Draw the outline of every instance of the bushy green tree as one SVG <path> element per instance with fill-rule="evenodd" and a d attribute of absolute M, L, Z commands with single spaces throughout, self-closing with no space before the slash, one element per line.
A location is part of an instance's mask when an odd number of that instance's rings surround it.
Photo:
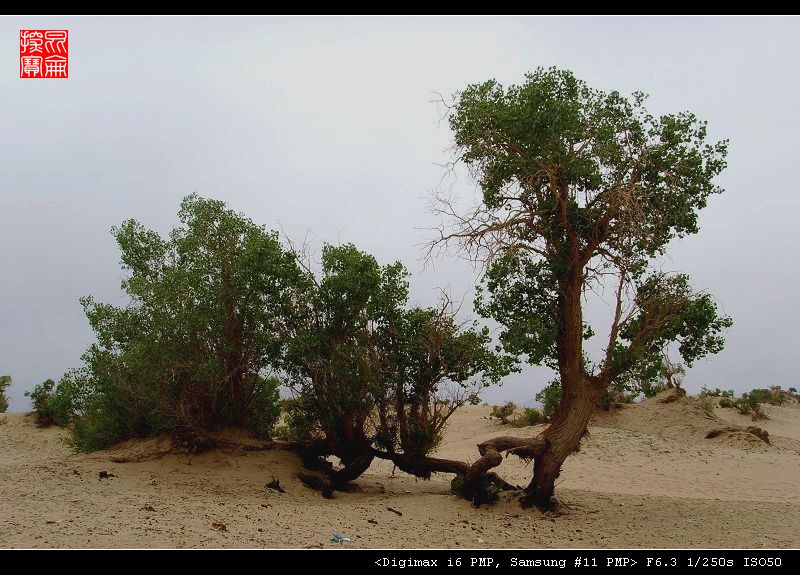
<path fill-rule="evenodd" d="M 56 392 L 74 413 L 73 441 L 80 450 L 97 449 L 129 437 L 168 432 L 180 435 L 191 445 L 203 446 L 209 431 L 220 425 L 250 426 L 265 435 L 277 417 L 276 382 L 262 378 L 262 373 L 277 364 L 284 349 L 280 334 L 296 290 L 301 289 L 303 276 L 293 256 L 282 248 L 276 235 L 224 206 L 222 202 L 191 195 L 182 201 L 179 217 L 182 224 L 165 238 L 131 219 L 112 231 L 122 253 L 121 263 L 127 275 L 121 285 L 130 302 L 123 306 L 100 303 L 88 296 L 81 301 L 98 340 L 84 354 L 85 367 L 67 376 Z"/>
<path fill-rule="evenodd" d="M 311 459 L 335 454 L 342 462 L 342 469 L 327 471 L 322 488 L 329 493 L 362 474 L 376 456 L 392 460 L 400 469 L 424 478 L 436 471 L 465 472 L 466 464 L 427 457 L 440 441 L 445 424 L 454 411 L 468 400 L 475 388 L 498 380 L 509 368 L 511 363 L 490 349 L 488 331 L 459 325 L 449 304 L 439 309 L 408 308 L 408 274 L 400 262 L 381 267 L 374 257 L 349 245 L 323 247 L 322 268 L 319 276 L 307 268 L 308 288 L 298 297 L 288 325 L 287 352 L 283 366 L 296 397 L 289 405 L 290 420 L 295 437 L 304 441 Z"/>
<path fill-rule="evenodd" d="M 502 324 L 501 341 L 507 351 L 557 370 L 563 394 L 550 426 L 540 437 L 502 442 L 503 449 L 535 460 L 533 477 L 522 503 L 548 505 L 563 462 L 578 446 L 595 405 L 616 382 L 656 380 L 665 351 L 674 343 L 687 366 L 704 355 L 718 352 L 723 346 L 722 332 L 732 321 L 719 315 L 710 295 L 693 291 L 687 276 L 662 273 L 655 265 L 671 240 L 698 232 L 698 214 L 711 196 L 722 191 L 713 181 L 725 166 L 727 142 L 707 142 L 706 125 L 690 113 L 652 115 L 644 108 L 645 95 L 624 96 L 618 92 L 593 89 L 566 70 L 537 69 L 521 84 L 504 88 L 494 80 L 469 86 L 457 95 L 449 116 L 458 160 L 473 172 L 483 193 L 479 206 L 465 215 L 446 197 L 439 197 L 437 212 L 447 219 L 431 248 L 454 242 L 471 258 L 487 264 L 477 310 Z M 613 291 L 612 318 L 603 355 L 590 362 L 584 354 L 584 340 L 597 333 L 583 316 L 584 297 L 592 290 Z"/>

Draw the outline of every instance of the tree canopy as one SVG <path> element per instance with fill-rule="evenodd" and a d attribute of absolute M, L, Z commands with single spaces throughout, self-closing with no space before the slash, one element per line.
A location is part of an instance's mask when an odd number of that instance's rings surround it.
<path fill-rule="evenodd" d="M 283 249 L 275 234 L 225 207 L 222 202 L 189 196 L 182 202 L 179 217 L 182 224 L 165 238 L 131 219 L 112 231 L 122 253 L 121 263 L 127 274 L 121 285 L 131 303 L 119 307 L 86 297 L 81 301 L 98 340 L 84 354 L 85 368 L 68 377 L 63 389 L 83 390 L 85 396 L 76 420 L 75 433 L 78 446 L 89 450 L 131 436 L 167 430 L 185 435 L 193 441 L 201 440 L 207 431 L 219 425 L 233 424 L 267 428 L 260 419 L 277 419 L 277 383 L 262 378 L 266 371 L 278 363 L 284 347 L 279 332 L 289 313 L 291 299 L 303 276 L 292 255 Z"/>

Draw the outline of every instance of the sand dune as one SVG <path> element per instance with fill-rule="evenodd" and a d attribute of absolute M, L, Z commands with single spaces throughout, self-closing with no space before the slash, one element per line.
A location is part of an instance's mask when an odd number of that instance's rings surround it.
<path fill-rule="evenodd" d="M 167 454 L 168 441 L 148 440 L 89 455 L 73 454 L 60 440 L 63 430 L 35 428 L 32 417 L 16 413 L 0 416 L 0 435 L 0 547 L 330 547 L 332 533 L 349 536 L 353 547 L 800 547 L 800 410 L 797 405 L 767 408 L 770 419 L 756 424 L 770 432 L 772 446 L 745 432 L 704 439 L 710 429 L 732 425 L 746 426 L 754 423 L 726 409 L 709 416 L 689 398 L 666 404 L 653 400 L 596 416 L 581 450 L 566 462 L 556 494 L 563 503 L 561 515 L 521 510 L 510 493 L 494 506 L 477 509 L 449 494 L 449 475 L 422 482 L 398 472 L 387 462 L 376 463 L 352 490 L 327 501 L 295 480 L 293 473 L 301 467 L 293 454 L 277 451 L 217 451 L 195 456 Z M 477 443 L 497 434 L 535 434 L 542 427 L 514 429 L 488 418 L 489 406 L 468 406 L 454 416 L 438 455 L 474 461 Z M 531 470 L 511 456 L 497 470 L 512 483 L 527 484 Z M 288 491 L 282 495 L 263 486 L 274 475 Z M 101 480 L 101 470 L 114 475 Z"/>

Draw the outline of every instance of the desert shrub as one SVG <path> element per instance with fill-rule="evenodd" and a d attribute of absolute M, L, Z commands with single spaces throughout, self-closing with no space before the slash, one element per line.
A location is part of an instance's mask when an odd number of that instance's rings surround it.
<path fill-rule="evenodd" d="M 757 390 L 753 390 L 753 392 L 748 393 L 744 393 L 736 400 L 735 404 L 740 413 L 751 415 L 753 420 L 764 419 L 768 418 L 761 408 L 761 397 Z"/>
<path fill-rule="evenodd" d="M 556 379 L 549 383 L 546 387 L 536 394 L 535 399 L 543 405 L 542 411 L 543 415 L 549 420 L 553 418 L 557 410 L 559 402 L 560 402 L 562 393 L 560 380 Z"/>
<path fill-rule="evenodd" d="M 705 386 L 703 386 L 700 391 L 698 397 L 718 397 L 733 398 L 735 393 L 731 390 L 725 391 L 717 388 L 712 391 Z"/>
<path fill-rule="evenodd" d="M 55 415 L 52 410 L 51 403 L 53 398 L 56 385 L 56 381 L 48 379 L 43 382 L 35 386 L 33 390 L 25 392 L 25 396 L 31 399 L 33 410 L 35 415 L 36 425 L 40 427 L 47 427 L 55 424 Z"/>
<path fill-rule="evenodd" d="M 0 413 L 4 413 L 8 409 L 9 403 L 7 398 L 5 394 L 5 390 L 11 385 L 12 381 L 12 377 L 8 375 L 0 376 Z"/>
<path fill-rule="evenodd" d="M 277 333 L 285 316 L 291 294 L 303 288 L 301 271 L 293 255 L 283 250 L 275 232 L 268 232 L 248 219 L 225 208 L 224 203 L 192 196 L 183 199 L 179 215 L 182 225 L 164 238 L 131 219 L 112 231 L 122 253 L 122 265 L 127 274 L 122 285 L 131 302 L 121 307 L 96 302 L 89 296 L 81 301 L 98 340 L 83 354 L 84 367 L 67 380 L 67 392 L 55 390 L 72 413 L 73 445 L 84 452 L 104 447 L 128 437 L 165 433 L 180 435 L 189 444 L 204 445 L 212 428 L 225 425 L 248 426 L 264 436 L 276 419 L 278 397 L 273 384 L 260 378 L 261 372 L 277 363 L 284 347 Z"/>
<path fill-rule="evenodd" d="M 785 391 L 779 386 L 772 386 L 768 389 L 760 390 L 762 400 L 772 405 L 781 405 L 793 397 L 790 392 Z"/>
<path fill-rule="evenodd" d="M 467 402 L 471 405 L 479 405 L 483 402 L 482 401 L 479 394 L 477 393 L 471 393 L 468 397 Z"/>
<path fill-rule="evenodd" d="M 546 422 L 546 418 L 540 410 L 533 408 L 524 408 L 522 416 L 515 421 L 515 426 L 534 426 Z"/>
<path fill-rule="evenodd" d="M 509 424 L 509 419 L 513 414 L 517 408 L 516 404 L 510 401 L 500 406 L 493 406 L 492 413 L 491 411 L 490 417 L 496 418 L 500 420 L 502 424 Z"/>
<path fill-rule="evenodd" d="M 640 394 L 641 390 L 633 382 L 627 381 L 620 381 L 610 387 L 597 402 L 597 406 L 603 410 L 608 411 L 613 408 L 617 408 L 625 404 L 632 404 Z"/>
<path fill-rule="evenodd" d="M 734 408 L 735 406 L 735 401 L 729 397 L 727 396 L 723 396 L 719 401 L 718 406 L 721 408 Z"/>
<path fill-rule="evenodd" d="M 651 398 L 666 390 L 668 388 L 662 382 L 658 380 L 652 381 L 647 380 L 642 382 L 641 386 L 642 394 L 646 398 Z"/>
<path fill-rule="evenodd" d="M 717 404 L 713 396 L 701 396 L 697 398 L 698 403 L 707 413 L 712 414 L 716 408 Z"/>

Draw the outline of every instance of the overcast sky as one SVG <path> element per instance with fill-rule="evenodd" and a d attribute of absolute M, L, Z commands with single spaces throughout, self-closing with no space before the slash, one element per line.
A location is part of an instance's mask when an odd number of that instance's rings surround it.
<path fill-rule="evenodd" d="M 718 180 L 728 193 L 713 197 L 701 216 L 701 234 L 672 246 L 670 267 L 691 273 L 695 287 L 709 291 L 735 322 L 724 352 L 698 363 L 688 374 L 685 386 L 695 392 L 701 385 L 742 390 L 774 384 L 796 386 L 794 358 L 800 348 L 797 257 L 798 181 L 800 20 L 784 18 L 225 18 L 2 18 L 0 26 L 0 373 L 13 375 L 11 410 L 28 409 L 23 391 L 74 366 L 93 337 L 77 299 L 90 293 L 102 300 L 121 303 L 119 255 L 108 229 L 130 216 L 163 233 L 175 225 L 179 199 L 192 192 L 222 200 L 257 221 L 301 239 L 309 229 L 318 242 L 354 242 L 386 263 L 401 258 L 412 272 L 413 303 L 433 304 L 440 286 L 469 299 L 477 274 L 468 263 L 452 258 L 440 260 L 434 269 L 421 269 L 420 244 L 435 221 L 427 211 L 427 198 L 442 176 L 451 135 L 431 100 L 435 91 L 449 96 L 469 83 L 495 78 L 505 84 L 522 82 L 524 73 L 539 66 L 569 68 L 596 88 L 650 93 L 649 109 L 657 113 L 690 110 L 709 122 L 711 138 L 730 138 L 729 167 Z M 19 29 L 66 29 L 70 31 L 69 80 L 21 80 L 18 76 Z M 540 367 L 510 378 L 503 386 L 484 395 L 490 401 L 529 402 L 551 376 Z M 461 176 L 454 185 L 461 198 L 474 198 L 474 183 Z"/>

